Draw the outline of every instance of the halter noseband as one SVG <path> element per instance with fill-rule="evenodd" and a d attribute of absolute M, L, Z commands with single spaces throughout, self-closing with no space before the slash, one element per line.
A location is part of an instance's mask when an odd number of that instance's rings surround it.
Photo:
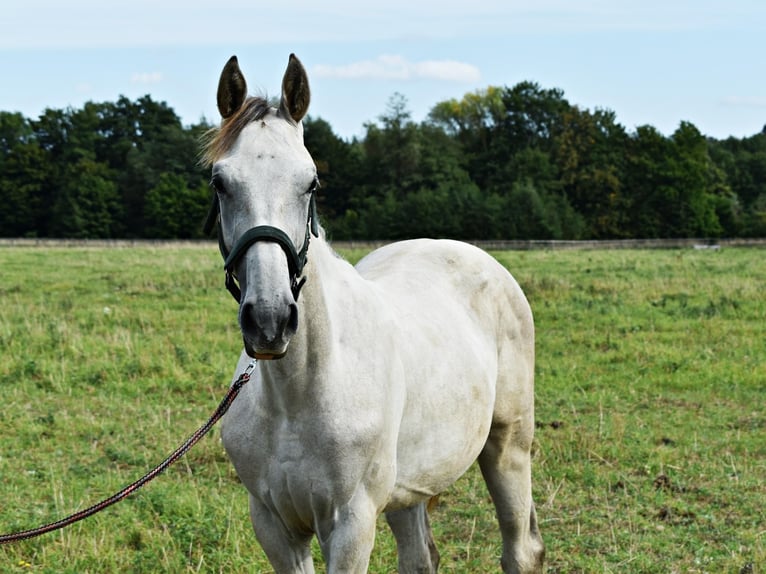
<path fill-rule="evenodd" d="M 218 237 L 219 249 L 224 260 L 225 278 L 225 286 L 237 302 L 241 303 L 241 291 L 238 285 L 234 271 L 235 265 L 250 246 L 259 241 L 276 242 L 286 254 L 290 276 L 291 289 L 296 302 L 301 289 L 307 279 L 301 276 L 306 263 L 310 239 L 311 235 L 319 236 L 315 193 L 318 186 L 318 180 L 311 192 L 304 242 L 299 252 L 289 237 L 283 230 L 267 225 L 257 226 L 249 229 L 238 239 L 230 251 L 226 248 L 220 223 L 220 207 L 218 195 L 214 194 L 214 199 L 204 225 L 204 231 L 208 236 L 212 231 L 213 227 L 218 223 Z"/>

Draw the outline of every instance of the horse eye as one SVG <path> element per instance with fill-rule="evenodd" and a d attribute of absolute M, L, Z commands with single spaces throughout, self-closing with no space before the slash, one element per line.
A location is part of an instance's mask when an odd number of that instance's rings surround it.
<path fill-rule="evenodd" d="M 214 189 L 216 193 L 221 194 L 225 194 L 226 190 L 223 181 L 221 177 L 216 175 L 211 179 L 210 185 Z"/>
<path fill-rule="evenodd" d="M 320 186 L 318 177 L 315 177 L 314 179 L 306 191 L 307 195 L 315 192 L 319 189 Z"/>

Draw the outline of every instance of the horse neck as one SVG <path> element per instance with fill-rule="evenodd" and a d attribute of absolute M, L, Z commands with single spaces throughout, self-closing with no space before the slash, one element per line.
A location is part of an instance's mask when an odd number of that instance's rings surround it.
<path fill-rule="evenodd" d="M 290 343 L 286 357 L 276 361 L 260 362 L 267 381 L 273 381 L 275 392 L 284 393 L 298 393 L 305 398 L 305 393 L 321 392 L 321 385 L 317 382 L 322 380 L 333 351 L 333 333 L 338 321 L 343 321 L 343 313 L 334 312 L 346 304 L 352 304 L 354 290 L 351 286 L 359 283 L 360 277 L 350 264 L 336 255 L 323 237 L 312 237 L 308 254 L 308 259 L 304 272 L 306 279 L 298 300 L 299 326 Z"/>

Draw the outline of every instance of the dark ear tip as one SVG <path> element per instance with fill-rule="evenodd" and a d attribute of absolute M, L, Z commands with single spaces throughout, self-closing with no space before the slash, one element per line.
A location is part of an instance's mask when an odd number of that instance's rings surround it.
<path fill-rule="evenodd" d="M 289 57 L 289 65 L 292 66 L 297 64 L 301 67 L 302 67 L 302 63 L 298 57 L 293 53 L 291 53 Z"/>

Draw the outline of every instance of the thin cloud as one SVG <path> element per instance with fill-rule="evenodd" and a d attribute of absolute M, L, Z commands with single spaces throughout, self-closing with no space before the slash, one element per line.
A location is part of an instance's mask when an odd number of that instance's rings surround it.
<path fill-rule="evenodd" d="M 366 60 L 338 66 L 322 65 L 317 65 L 312 68 L 313 75 L 324 78 L 353 79 L 417 80 L 424 79 L 464 83 L 474 83 L 479 81 L 481 77 L 480 71 L 477 67 L 467 63 L 451 60 L 430 60 L 411 62 L 399 55 L 382 55 L 373 60 Z"/>
<path fill-rule="evenodd" d="M 24 2 L 5 2 L 1 13 L 3 33 L 0 37 L 0 49 L 41 48 L 79 48 L 144 46 L 289 44 L 295 42 L 342 42 L 397 41 L 403 38 L 469 38 L 480 41 L 484 38 L 516 34 L 635 30 L 708 30 L 735 29 L 757 31 L 766 14 L 766 3 L 755 0 L 695 0 L 624 2 L 608 0 L 477 0 L 471 3 L 439 0 L 396 0 L 360 2 L 352 0 L 328 0 L 317 3 L 294 0 L 268 4 L 242 0 L 230 0 L 227 10 L 211 11 L 203 0 L 134 0 L 120 3 L 119 11 L 101 0 L 28 0 Z M 269 26 L 261 26 L 254 33 L 253 22 L 268 22 Z M 210 34 L 213 29 L 226 29 L 225 36 Z M 301 14 L 301 18 L 284 17 L 292 13 Z"/>
<path fill-rule="evenodd" d="M 727 106 L 736 107 L 759 108 L 766 108 L 766 97 L 760 96 L 728 96 L 721 99 L 721 103 Z"/>
<path fill-rule="evenodd" d="M 158 72 L 153 72 L 149 73 L 134 73 L 131 78 L 131 83 L 141 85 L 154 85 L 160 83 L 163 79 L 162 73 Z"/>

